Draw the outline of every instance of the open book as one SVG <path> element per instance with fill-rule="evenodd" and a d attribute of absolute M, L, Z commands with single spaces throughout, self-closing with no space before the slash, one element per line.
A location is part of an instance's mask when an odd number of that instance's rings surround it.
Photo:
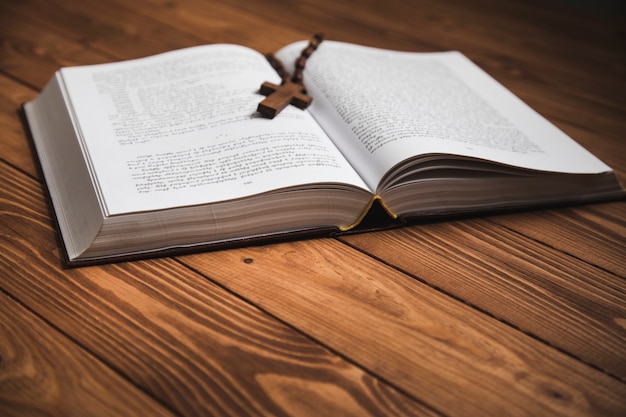
<path fill-rule="evenodd" d="M 257 105 L 264 97 L 257 93 L 264 80 L 280 84 L 280 79 L 261 53 L 236 45 L 199 46 L 134 60 L 107 64 L 60 69 L 37 98 L 23 108 L 49 192 L 69 266 L 167 254 L 310 234 L 329 234 L 356 229 L 373 205 L 384 208 L 391 222 L 401 223 L 415 217 L 442 216 L 622 198 L 624 192 L 611 169 L 534 111 L 458 52 L 406 53 L 325 41 L 308 60 L 304 77 L 306 90 L 314 98 L 310 109 L 303 111 L 290 106 L 271 121 L 256 114 Z M 305 42 L 289 45 L 276 54 L 284 63 L 294 62 Z"/>

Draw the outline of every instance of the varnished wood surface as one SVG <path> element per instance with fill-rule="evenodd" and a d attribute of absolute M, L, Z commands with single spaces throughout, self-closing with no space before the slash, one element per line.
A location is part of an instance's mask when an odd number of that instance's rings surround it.
<path fill-rule="evenodd" d="M 33 98 L 59 67 L 128 59 L 193 45 L 224 42 L 242 44 L 266 53 L 322 30 L 327 38 L 393 49 L 416 51 L 459 50 L 616 170 L 622 183 L 626 183 L 626 90 L 625 19 L 618 13 L 558 1 L 328 1 L 88 0 L 7 0 L 0 5 L 0 416 L 131 416 L 264 415 L 327 416 L 405 415 L 415 416 L 626 416 L 626 202 L 616 202 L 420 224 L 402 229 L 330 239 L 318 239 L 160 259 L 67 270 L 61 268 L 57 242 L 40 177 L 18 113 L 20 104 Z"/>

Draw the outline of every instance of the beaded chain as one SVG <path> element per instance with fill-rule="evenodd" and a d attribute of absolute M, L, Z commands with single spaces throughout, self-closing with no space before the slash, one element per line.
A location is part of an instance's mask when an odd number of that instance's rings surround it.
<path fill-rule="evenodd" d="M 265 54 L 266 58 L 282 79 L 281 86 L 268 82 L 264 82 L 260 89 L 260 93 L 267 96 L 258 106 L 257 111 L 266 117 L 273 118 L 283 110 L 288 104 L 292 104 L 301 109 L 308 107 L 312 101 L 311 97 L 307 96 L 303 84 L 303 71 L 306 65 L 306 61 L 318 47 L 323 40 L 324 36 L 320 33 L 313 36 L 307 47 L 303 49 L 300 55 L 295 61 L 295 70 L 292 76 L 287 72 L 281 61 L 272 54 Z"/>

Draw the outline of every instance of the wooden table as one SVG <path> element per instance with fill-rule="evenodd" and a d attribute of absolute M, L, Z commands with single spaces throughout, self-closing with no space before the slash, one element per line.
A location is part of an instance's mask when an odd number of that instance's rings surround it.
<path fill-rule="evenodd" d="M 446 1 L 317 1 L 89 0 L 17 0 L 0 2 L 0 236 L 0 416 L 88 416 L 233 415 L 358 416 L 375 415 L 478 416 L 626 415 L 626 202 L 619 202 L 418 224 L 397 230 L 331 239 L 310 240 L 111 265 L 64 270 L 40 178 L 18 112 L 21 103 L 33 99 L 58 67 L 129 59 L 193 45 L 224 42 L 242 44 L 266 53 L 322 30 L 329 39 L 409 51 L 460 50 L 541 113 L 614 168 L 624 184 L 626 177 L 626 62 L 623 14 L 604 10 L 565 7 L 566 2 Z"/>

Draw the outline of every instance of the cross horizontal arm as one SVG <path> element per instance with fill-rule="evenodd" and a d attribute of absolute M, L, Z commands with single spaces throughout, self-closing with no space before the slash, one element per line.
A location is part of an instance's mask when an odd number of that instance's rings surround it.
<path fill-rule="evenodd" d="M 288 81 L 281 85 L 265 82 L 262 84 L 259 93 L 269 96 L 258 104 L 257 111 L 266 117 L 272 119 L 289 104 L 292 104 L 299 108 L 303 109 L 309 106 L 312 101 L 311 97 L 303 93 L 304 88 L 303 85 Z"/>

